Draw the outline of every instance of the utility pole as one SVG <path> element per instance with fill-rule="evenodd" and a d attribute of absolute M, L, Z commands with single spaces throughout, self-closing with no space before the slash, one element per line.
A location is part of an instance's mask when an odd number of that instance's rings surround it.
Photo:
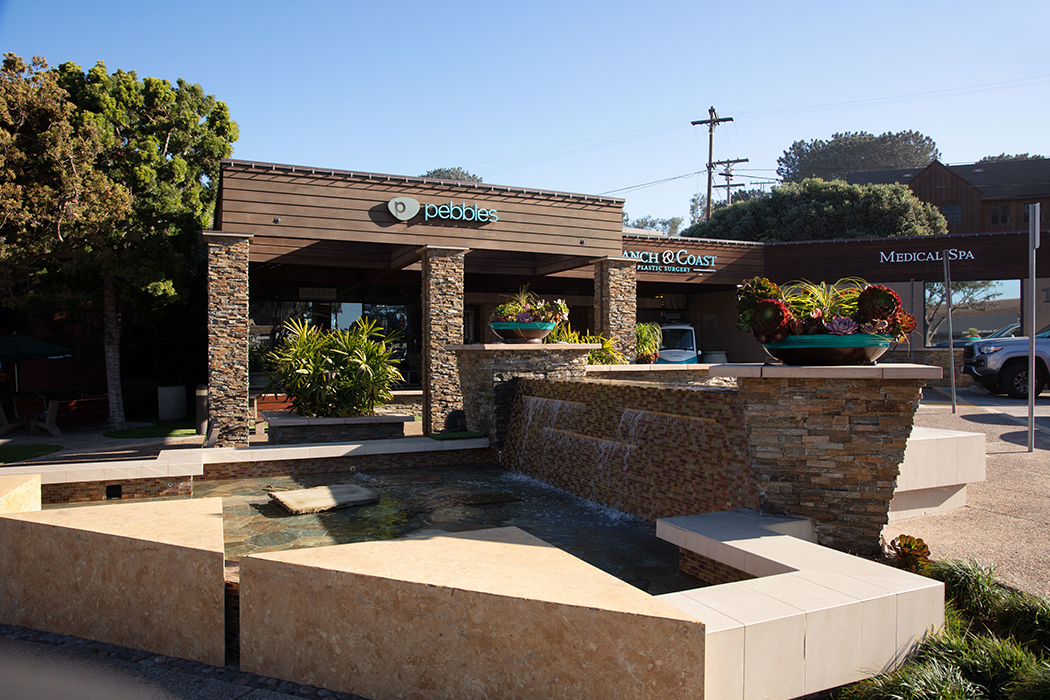
<path fill-rule="evenodd" d="M 733 164 L 749 162 L 749 159 L 736 159 L 732 160 L 715 162 L 713 165 L 725 165 L 727 170 L 719 175 L 726 178 L 726 185 L 715 185 L 714 188 L 725 188 L 727 191 L 727 204 L 731 204 L 731 191 L 733 187 L 745 187 L 744 183 L 734 184 L 731 183 L 733 177 L 732 168 Z"/>
<path fill-rule="evenodd" d="M 707 187 L 706 220 L 710 220 L 711 215 L 713 179 L 714 172 L 713 151 L 713 136 L 715 128 L 720 123 L 733 121 L 733 118 L 720 118 L 712 105 L 709 109 L 709 118 L 705 120 L 701 120 L 690 122 L 694 126 L 702 124 L 708 125 L 709 129 L 709 157 L 707 165 L 708 183 Z"/>

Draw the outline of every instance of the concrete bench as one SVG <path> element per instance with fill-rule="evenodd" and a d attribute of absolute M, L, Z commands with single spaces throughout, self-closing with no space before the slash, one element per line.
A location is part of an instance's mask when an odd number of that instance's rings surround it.
<path fill-rule="evenodd" d="M 807 520 L 764 516 L 753 511 L 739 510 L 663 519 L 657 522 L 657 535 L 681 548 L 726 565 L 755 578 L 657 596 L 661 600 L 703 621 L 706 626 L 705 697 L 723 700 L 785 700 L 850 683 L 894 668 L 923 635 L 944 625 L 943 583 L 817 545 L 813 540 L 812 524 Z"/>
<path fill-rule="evenodd" d="M 44 420 L 30 419 L 31 426 L 40 426 L 54 436 L 63 434 L 57 424 L 101 422 L 109 418 L 109 402 L 107 397 L 92 397 L 66 401 L 53 400 L 49 403 Z"/>

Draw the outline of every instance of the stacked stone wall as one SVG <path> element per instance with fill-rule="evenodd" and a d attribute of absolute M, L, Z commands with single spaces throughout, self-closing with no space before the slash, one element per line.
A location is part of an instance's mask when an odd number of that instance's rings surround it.
<path fill-rule="evenodd" d="M 250 417 L 248 390 L 249 386 L 248 353 L 249 349 L 248 286 L 248 261 L 250 236 L 209 232 L 205 237 L 208 247 L 208 275 L 209 418 L 218 429 L 217 446 L 248 446 Z"/>
<path fill-rule="evenodd" d="M 460 379 L 464 393 L 463 403 L 468 429 L 488 436 L 493 447 L 499 448 L 506 438 L 517 391 L 517 380 L 521 378 L 540 380 L 582 380 L 586 371 L 587 350 L 550 344 L 527 350 L 507 343 L 505 348 L 478 350 L 456 350 L 456 356 Z"/>
<path fill-rule="evenodd" d="M 342 442 L 356 442 L 381 439 L 396 439 L 404 437 L 404 422 L 394 422 L 353 424 L 303 425 L 292 425 L 276 426 L 271 422 L 268 427 L 268 443 L 285 445 Z"/>
<path fill-rule="evenodd" d="M 444 428 L 444 422 L 449 413 L 462 408 L 462 397 L 454 354 L 444 348 L 450 345 L 458 345 L 463 343 L 464 273 L 465 249 L 441 248 L 426 248 L 422 255 L 423 359 L 422 376 L 424 397 L 423 430 L 425 435 Z"/>
<path fill-rule="evenodd" d="M 525 378 L 518 380 L 518 396 L 500 457 L 503 468 L 527 474 L 570 492 L 650 520 L 676 516 L 745 508 L 758 509 L 758 495 L 748 462 L 742 411 L 735 391 L 715 388 L 653 387 L 611 382 L 543 381 Z"/>
<path fill-rule="evenodd" d="M 752 473 L 757 482 L 762 512 L 812 519 L 821 544 L 861 555 L 877 555 L 881 530 L 888 520 L 888 509 L 925 379 L 754 378 L 738 377 Z"/>
<path fill-rule="evenodd" d="M 614 338 L 615 347 L 631 361 L 635 359 L 635 327 L 637 316 L 637 289 L 635 260 L 610 258 L 601 260 L 595 266 L 595 291 L 594 295 L 597 333 L 606 338 Z"/>

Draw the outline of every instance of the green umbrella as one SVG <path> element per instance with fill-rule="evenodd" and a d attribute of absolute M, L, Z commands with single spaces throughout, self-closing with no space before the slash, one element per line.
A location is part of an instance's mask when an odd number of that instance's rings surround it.
<path fill-rule="evenodd" d="M 67 358 L 73 356 L 73 350 L 51 343 L 15 333 L 0 337 L 0 362 L 15 362 L 15 390 L 18 391 L 18 362 L 24 360 L 46 360 Z"/>

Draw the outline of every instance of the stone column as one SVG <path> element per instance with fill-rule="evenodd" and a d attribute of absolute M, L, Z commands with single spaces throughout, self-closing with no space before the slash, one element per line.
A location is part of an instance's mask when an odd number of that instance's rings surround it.
<path fill-rule="evenodd" d="M 218 429 L 217 446 L 245 446 L 249 444 L 249 365 L 248 267 L 250 234 L 233 234 L 217 232 L 205 232 L 204 237 L 208 247 L 208 282 L 209 416 L 210 424 Z"/>
<path fill-rule="evenodd" d="M 595 281 L 594 306 L 596 321 L 595 332 L 607 338 L 615 337 L 615 347 L 631 361 L 635 360 L 635 327 L 637 316 L 637 297 L 636 268 L 634 259 L 609 257 L 599 260 L 595 265 Z"/>
<path fill-rule="evenodd" d="M 743 408 L 750 464 L 758 487 L 760 510 L 773 514 L 809 518 L 814 524 L 820 544 L 862 556 L 878 554 L 881 530 L 888 520 L 888 511 L 924 383 L 940 374 L 939 368 L 911 365 L 888 365 L 845 367 L 801 367 L 745 365 L 726 365 L 712 370 L 712 374 L 736 376 Z"/>
<path fill-rule="evenodd" d="M 461 345 L 463 341 L 464 303 L 464 275 L 465 255 L 470 248 L 426 246 L 422 252 L 422 296 L 423 318 L 422 374 L 423 396 L 423 435 L 443 429 L 445 419 L 451 411 L 462 409 L 462 397 L 455 355 L 445 348 L 451 345 Z"/>
<path fill-rule="evenodd" d="M 501 448 L 506 437 L 519 377 L 556 381 L 582 381 L 586 378 L 587 356 L 590 350 L 600 348 L 598 344 L 524 344 L 478 344 L 448 348 L 457 358 L 468 430 L 484 434 L 490 438 L 490 447 Z"/>

